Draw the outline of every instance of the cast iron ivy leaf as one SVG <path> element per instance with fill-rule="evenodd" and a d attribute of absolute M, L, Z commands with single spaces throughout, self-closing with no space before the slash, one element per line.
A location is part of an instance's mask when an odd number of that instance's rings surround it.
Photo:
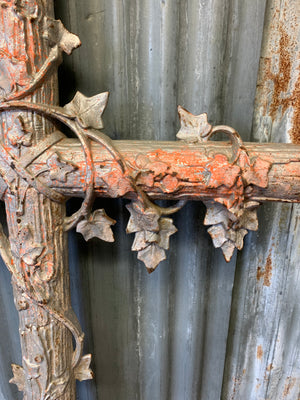
<path fill-rule="evenodd" d="M 87 354 L 87 355 L 81 357 L 81 359 L 79 363 L 76 367 L 74 371 L 75 379 L 82 381 L 86 380 L 93 379 L 93 373 L 90 367 L 91 359 L 91 354 Z"/>
<path fill-rule="evenodd" d="M 135 233 L 135 238 L 131 249 L 138 252 L 138 259 L 144 262 L 149 273 L 153 272 L 161 261 L 167 258 L 165 251 L 169 248 L 169 237 L 177 231 L 171 218 L 161 218 L 159 212 L 155 209 L 150 207 L 146 208 L 144 206 L 141 202 L 136 201 L 126 206 L 131 214 L 127 227 L 127 233 Z"/>
<path fill-rule="evenodd" d="M 268 175 L 271 165 L 271 163 L 267 161 L 263 160 L 259 158 L 256 158 L 252 164 L 247 166 L 243 171 L 243 178 L 245 181 L 247 185 L 253 184 L 253 185 L 265 188 L 268 186 Z"/>
<path fill-rule="evenodd" d="M 103 129 L 103 124 L 101 117 L 106 107 L 109 93 L 105 92 L 91 97 L 87 97 L 78 91 L 71 102 L 64 106 L 64 109 L 71 115 L 75 117 L 77 121 L 83 128 Z"/>
<path fill-rule="evenodd" d="M 23 367 L 20 366 L 15 364 L 12 364 L 13 378 L 8 382 L 17 385 L 19 391 L 21 392 L 25 390 L 26 380 L 25 373 Z"/>
<path fill-rule="evenodd" d="M 73 50 L 81 45 L 81 41 L 76 35 L 69 32 L 64 26 L 60 20 L 55 20 L 49 17 L 45 17 L 45 26 L 44 30 L 43 37 L 47 39 L 52 47 L 56 45 L 63 51 L 69 55 L 71 54 Z"/>
<path fill-rule="evenodd" d="M 88 216 L 88 218 L 81 221 L 77 224 L 76 231 L 82 234 L 85 240 L 87 241 L 94 237 L 97 237 L 102 240 L 109 242 L 113 242 L 114 240 L 113 233 L 111 227 L 113 225 L 117 222 L 109 217 L 108 217 L 104 209 L 98 209 Z"/>
<path fill-rule="evenodd" d="M 144 249 L 139 251 L 138 254 L 137 258 L 142 261 L 143 261 L 147 269 L 148 273 L 152 273 L 156 268 L 159 264 L 162 261 L 166 259 L 166 254 L 164 249 L 160 248 L 157 244 L 154 243 L 149 245 Z"/>
<path fill-rule="evenodd" d="M 160 216 L 156 209 L 150 207 L 146 208 L 141 202 L 137 201 L 133 201 L 129 204 L 125 206 L 131 214 L 126 230 L 127 233 L 133 233 L 141 231 L 148 231 L 159 232 L 159 225 L 158 221 Z"/>
<path fill-rule="evenodd" d="M 181 126 L 180 130 L 176 135 L 178 139 L 183 140 L 189 142 L 199 142 L 204 141 L 210 132 L 212 127 L 208 122 L 207 118 L 207 114 L 205 113 L 198 115 L 194 115 L 182 107 L 178 105 L 178 112 L 180 120 Z"/>
<path fill-rule="evenodd" d="M 159 231 L 158 233 L 147 231 L 136 232 L 135 239 L 132 248 L 133 251 L 138 251 L 138 259 L 144 262 L 149 273 L 153 272 L 156 268 L 160 262 L 166 259 L 166 254 L 165 250 L 169 250 L 169 239 L 171 235 L 175 233 L 177 229 L 174 225 L 172 219 L 168 218 L 161 218 L 159 221 Z"/>
<path fill-rule="evenodd" d="M 140 251 L 144 249 L 148 246 L 154 244 L 158 245 L 161 248 L 167 250 L 169 249 L 169 239 L 171 235 L 177 232 L 177 228 L 175 227 L 171 218 L 159 218 L 159 231 L 155 232 L 146 230 L 136 232 L 134 241 L 132 247 L 132 251 Z"/>
<path fill-rule="evenodd" d="M 49 168 L 49 175 L 51 180 L 56 180 L 62 182 L 66 182 L 67 179 L 67 175 L 75 170 L 76 170 L 76 166 L 73 164 L 69 162 L 64 161 L 58 153 L 53 153 L 47 160 L 47 165 Z"/>
<path fill-rule="evenodd" d="M 258 228 L 257 214 L 256 207 L 260 204 L 256 202 L 246 202 L 242 208 L 233 213 L 228 210 L 224 205 L 217 203 L 206 203 L 207 211 L 204 222 L 204 225 L 211 225 L 208 231 L 213 241 L 214 247 L 222 249 L 226 261 L 229 262 L 235 249 L 241 250 L 243 247 L 243 240 L 249 229 L 250 230 L 256 231 Z"/>

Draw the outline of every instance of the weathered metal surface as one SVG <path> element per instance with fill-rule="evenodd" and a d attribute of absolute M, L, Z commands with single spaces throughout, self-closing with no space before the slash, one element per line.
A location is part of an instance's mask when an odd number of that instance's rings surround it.
<path fill-rule="evenodd" d="M 177 200 L 184 198 L 195 200 L 212 200 L 218 192 L 219 197 L 230 197 L 234 186 L 230 183 L 235 181 L 239 169 L 230 163 L 232 155 L 232 147 L 230 143 L 222 142 L 207 142 L 200 144 L 187 145 L 178 141 L 173 142 L 114 141 L 114 145 L 131 167 L 139 185 L 151 198 L 162 199 L 172 198 Z M 262 159 L 264 163 L 256 165 L 256 170 L 259 174 L 256 179 L 268 177 L 268 187 L 260 187 L 253 184 L 246 194 L 247 198 L 257 201 L 271 200 L 276 201 L 299 202 L 300 181 L 299 174 L 300 166 L 299 145 L 288 144 L 283 150 L 281 144 L 269 144 L 243 143 L 252 161 Z M 75 167 L 66 177 L 65 181 L 53 180 L 47 180 L 49 186 L 61 194 L 67 196 L 83 196 L 85 185 L 85 158 L 78 140 L 65 138 L 32 162 L 29 169 L 33 174 L 39 174 L 47 171 L 47 160 L 54 154 L 63 154 L 65 162 L 71 164 Z M 134 189 L 128 184 L 128 180 L 123 174 L 117 162 L 100 144 L 93 143 L 92 150 L 95 172 L 95 195 L 106 197 L 134 197 Z M 214 182 L 222 179 L 223 169 L 227 170 L 228 185 L 221 188 L 214 187 Z M 265 186 L 263 180 L 260 185 Z"/>
<path fill-rule="evenodd" d="M 166 262 L 149 277 L 130 253 L 131 237 L 123 236 L 128 214 L 120 202 L 109 201 L 104 204 L 119 223 L 115 226 L 116 246 L 90 242 L 86 248 L 78 236 L 72 235 L 71 248 L 73 270 L 78 271 L 72 275 L 76 293 L 81 293 L 81 303 L 73 296 L 89 334 L 89 348 L 95 353 L 96 379 L 82 384 L 78 388 L 81 399 L 100 397 L 104 399 L 119 398 L 166 399 L 219 398 L 221 391 L 235 263 L 228 264 L 212 247 L 205 228 L 198 221 L 204 218 L 203 208 L 199 202 L 190 203 L 176 216 L 177 234 L 173 235 L 172 250 Z M 59 16 L 66 22 L 67 27 L 79 35 L 84 45 L 62 65 L 61 83 L 64 87 L 62 104 L 68 102 L 74 93 L 75 87 L 87 95 L 94 95 L 96 89 L 111 91 L 110 103 L 104 118 L 106 131 L 114 134 L 114 138 L 152 140 L 174 140 L 177 117 L 176 107 L 179 103 L 195 113 L 209 110 L 210 120 L 216 124 L 222 122 L 235 127 L 245 140 L 249 140 L 264 14 L 264 1 L 163 1 L 143 0 L 126 2 L 101 0 L 56 2 Z"/>
<path fill-rule="evenodd" d="M 81 140 L 86 159 L 83 164 L 81 160 L 81 170 L 85 167 L 86 171 L 84 177 L 86 193 L 86 197 L 79 211 L 65 220 L 65 229 L 69 229 L 77 224 L 77 228 L 86 238 L 90 238 L 92 234 L 108 241 L 112 240 L 110 226 L 115 222 L 106 216 L 103 210 L 98 210 L 91 214 L 91 201 L 93 194 L 95 176 L 93 174 L 94 163 L 92 161 L 96 152 L 91 153 L 85 140 L 85 135 L 94 141 L 98 141 L 113 153 L 115 159 L 123 170 L 120 178 L 127 179 L 127 188 L 123 194 L 132 191 L 135 195 L 135 200 L 129 208 L 131 215 L 128 227 L 128 232 L 136 232 L 136 237 L 133 247 L 139 254 L 139 258 L 145 262 L 149 270 L 153 270 L 159 261 L 164 258 L 164 249 L 168 248 L 169 236 L 176 231 L 170 218 L 161 218 L 162 214 L 169 215 L 182 206 L 166 209 L 153 205 L 141 190 L 141 186 L 152 188 L 158 182 L 158 191 L 163 193 L 156 197 L 165 198 L 175 198 L 170 194 L 176 191 L 178 184 L 177 174 L 167 172 L 163 160 L 152 160 L 148 163 L 152 168 L 144 174 L 145 182 L 137 183 L 137 177 L 143 173 L 144 166 L 136 165 L 137 168 L 128 168 L 127 158 L 123 157 L 107 138 L 86 129 L 91 126 L 96 129 L 101 127 L 101 119 L 96 121 L 83 103 L 83 108 L 78 97 L 63 110 L 45 109 L 41 106 L 32 107 L 25 103 L 11 102 L 3 102 L 4 107 L 19 107 L 33 109 L 54 116 L 65 123 L 74 130 Z M 221 210 L 222 220 L 218 208 L 216 212 L 208 205 L 210 211 L 206 219 L 207 224 L 224 225 L 229 234 L 225 239 L 235 244 L 237 248 L 241 247 L 241 241 L 245 233 L 241 231 L 241 238 L 238 238 L 232 230 L 234 225 L 225 223 L 224 218 L 234 222 L 245 214 L 245 197 L 250 197 L 246 190 L 251 186 L 256 186 L 264 189 L 269 185 L 268 176 L 271 166 L 268 161 L 257 158 L 251 161 L 246 149 L 238 137 L 236 136 L 238 146 L 234 146 L 234 131 L 226 127 L 221 127 L 232 136 L 234 157 L 230 158 L 221 153 L 216 152 L 210 161 L 208 157 L 201 173 L 209 172 L 210 176 L 206 182 L 200 181 L 204 189 L 210 189 L 211 179 L 215 182 L 215 189 L 219 188 L 224 185 L 224 178 L 228 180 L 232 174 L 232 185 L 226 185 L 231 188 L 239 181 L 237 185 L 239 190 L 233 190 L 233 199 L 230 199 L 231 194 L 219 198 L 219 189 L 211 197 L 228 207 Z M 13 168 L 30 189 L 35 190 L 54 201 L 62 201 L 61 194 L 58 190 L 51 187 L 54 182 L 66 183 L 71 175 L 79 170 L 70 153 L 71 160 L 69 160 L 65 153 L 53 152 L 51 138 L 49 143 L 45 143 L 45 149 L 50 151 L 44 161 L 44 170 L 37 169 L 34 173 L 26 168 L 31 164 L 27 156 L 22 160 L 15 159 Z M 27 136 L 23 138 L 22 132 L 32 133 L 23 117 L 15 121 L 20 133 L 12 136 L 8 139 L 13 146 L 28 146 Z M 75 373 L 75 377 L 87 379 L 90 375 L 88 368 L 90 358 L 82 358 L 82 373 Z M 116 176 L 107 178 L 105 185 L 109 188 L 116 186 Z M 23 372 L 15 368 L 15 380 L 20 387 Z M 61 379 L 59 383 L 61 387 L 61 395 L 65 394 L 67 380 Z M 296 154 L 296 159 L 292 159 L 293 165 L 290 169 L 292 175 L 297 173 L 294 162 L 297 168 L 298 159 Z M 36 173 L 46 175 L 46 183 L 40 176 L 30 183 L 30 177 Z M 6 154 L 3 146 L 2 159 L 11 163 L 11 154 Z M 223 249 L 224 241 L 220 245 L 228 259 L 232 256 L 232 250 Z M 107 195 L 114 197 L 123 195 L 113 188 Z M 220 174 L 217 170 L 222 169 L 228 164 L 228 174 Z M 39 85 L 39 77 L 33 80 L 34 90 Z M 12 190 L 9 180 L 5 182 L 8 187 L 5 196 Z M 265 276 L 268 283 L 268 278 L 265 273 L 258 270 L 258 277 Z M 96 101 L 97 108 L 102 101 L 100 94 Z M 216 233 L 211 233 L 217 244 L 220 240 L 216 238 Z M 237 228 L 244 232 L 243 226 L 238 223 Z M 44 380 L 43 373 L 38 377 L 33 379 Z M 282 172 L 276 171 L 274 175 L 278 178 Z M 297 188 L 292 201 L 299 201 L 296 196 Z M 150 186 L 151 173 L 155 176 Z M 54 310 L 51 314 L 59 320 Z M 23 262 L 29 260 L 26 253 Z M 55 391 L 58 382 L 52 384 Z M 257 225 L 254 217 L 252 227 Z M 42 152 L 38 146 L 34 151 Z M 184 188 L 181 193 L 184 198 L 185 193 Z M 69 46 L 62 45 L 66 48 L 69 52 Z M 84 103 L 91 100 L 83 99 Z M 227 216 L 228 211 L 233 217 Z M 9 171 L 13 176 L 15 171 Z M 39 393 L 36 388 L 33 393 Z M 283 188 L 287 189 L 286 182 Z M 150 248 L 150 257 L 147 252 Z M 51 397 L 59 395 L 55 393 Z M 91 99 L 92 105 L 95 100 Z M 101 108 L 100 117 L 103 110 Z M 226 150 L 228 155 L 228 145 Z M 41 167 L 40 163 L 37 168 Z"/>
<path fill-rule="evenodd" d="M 275 205 L 268 204 L 261 210 L 259 219 L 262 228 L 257 235 L 253 235 L 244 252 L 238 260 L 228 344 L 228 349 L 223 390 L 223 399 L 233 399 L 238 400 L 242 398 L 279 400 L 284 399 L 294 400 L 300 397 L 300 333 L 299 296 L 300 291 L 299 270 L 300 244 L 300 212 L 299 205 Z M 268 2 L 255 105 L 253 138 L 262 142 L 274 141 L 299 143 L 299 86 L 300 72 L 299 68 L 300 58 L 299 48 L 300 32 L 300 1 L 275 1 Z"/>
<path fill-rule="evenodd" d="M 16 158 L 1 144 L 0 153 L 3 162 L 2 177 L 11 176 L 10 180 L 21 178 L 29 188 L 33 188 L 53 201 L 64 202 L 64 197 L 51 186 L 55 182 L 64 184 L 69 177 L 69 187 L 75 195 L 79 180 L 84 186 L 85 198 L 79 210 L 65 220 L 63 226 L 66 231 L 74 227 L 88 240 L 94 237 L 110 242 L 114 241 L 111 226 L 116 222 L 108 217 L 103 209 L 91 212 L 97 178 L 100 191 L 111 197 L 121 197 L 130 193 L 133 200 L 127 207 L 131 215 L 127 227 L 127 233 L 135 233 L 132 250 L 138 252 L 138 259 L 144 262 L 149 272 L 153 272 L 159 263 L 166 258 L 166 252 L 169 248 L 169 237 L 177 231 L 171 219 L 166 217 L 180 210 L 185 204 L 190 192 L 204 201 L 207 207 L 207 212 L 204 223 L 211 226 L 208 231 L 213 240 L 214 246 L 222 249 L 225 259 L 229 262 L 236 248 L 241 250 L 247 230 L 257 230 L 258 226 L 256 210 L 259 205 L 258 200 L 268 200 L 276 198 L 280 201 L 299 202 L 299 189 L 297 185 L 300 163 L 297 153 L 297 147 L 292 154 L 287 148 L 289 156 L 286 160 L 286 166 L 279 154 L 272 154 L 273 160 L 268 159 L 268 153 L 250 154 L 238 133 L 232 128 L 222 125 L 213 127 L 208 123 L 206 114 L 195 116 L 179 106 L 181 127 L 177 137 L 187 144 L 206 142 L 217 133 L 224 132 L 230 139 L 230 157 L 211 149 L 203 148 L 198 152 L 175 151 L 170 159 L 169 143 L 165 143 L 165 152 L 158 144 L 156 150 L 147 153 L 139 152 L 134 154 L 134 159 L 130 160 L 119 151 L 111 139 L 100 131 L 103 126 L 101 117 L 106 105 L 108 94 L 104 93 L 87 98 L 78 91 L 73 100 L 63 108 L 11 99 L 4 99 L 0 105 L 0 111 L 15 110 L 29 110 L 62 122 L 77 135 L 84 155 L 83 167 L 79 176 L 75 179 L 74 174 L 78 167 L 73 160 L 73 155 L 70 150 L 68 156 L 72 161 L 67 160 L 64 153 L 53 152 L 53 145 L 63 139 L 62 133 L 56 132 L 50 137 L 41 141 L 23 156 Z M 177 206 L 164 208 L 153 203 L 141 186 L 147 186 L 152 191 L 158 189 L 162 199 L 182 199 Z M 102 161 L 96 170 L 94 161 L 98 156 L 90 150 L 93 142 L 100 144 L 111 158 L 108 165 Z M 275 167 L 274 185 L 276 194 L 272 197 L 265 196 L 262 190 L 268 188 L 272 194 L 272 186 L 269 181 L 269 171 Z M 45 164 L 38 163 L 38 168 L 31 168 L 32 162 L 39 159 L 46 151 Z M 12 191 L 12 184 L 3 177 L 4 193 Z M 261 198 L 254 197 L 257 189 L 261 191 Z M 129 146 L 129 152 L 137 151 Z M 295 181 L 295 189 L 290 190 Z M 279 172 L 275 169 L 279 165 Z"/>
<path fill-rule="evenodd" d="M 174 140 L 175 109 L 178 103 L 195 112 L 209 110 L 210 120 L 215 123 L 222 122 L 235 127 L 246 142 L 250 137 L 256 76 L 260 51 L 265 1 L 211 1 L 165 2 L 161 6 L 151 0 L 141 0 L 137 2 L 90 1 L 74 1 L 57 4 L 69 27 L 79 34 L 85 45 L 68 61 L 63 74 L 63 82 L 71 96 L 75 86 L 88 95 L 95 94 L 95 87 L 112 91 L 110 105 L 105 116 L 105 124 L 108 132 L 114 132 L 116 138 Z M 185 399 L 220 399 L 224 367 L 224 358 L 227 338 L 229 344 L 238 325 L 233 325 L 228 337 L 228 314 L 230 309 L 235 263 L 226 265 L 216 253 L 211 254 L 211 246 L 203 228 L 192 224 L 203 211 L 193 204 L 182 210 L 176 222 L 179 231 L 174 237 L 169 260 L 149 278 L 129 254 L 131 240 L 123 235 L 128 214 L 123 215 L 119 203 L 112 203 L 112 216 L 122 222 L 115 227 L 122 232 L 117 237 L 118 245 L 111 250 L 97 243 L 90 243 L 87 252 L 79 239 L 73 236 L 73 249 L 85 270 L 73 280 L 83 292 L 84 309 L 89 317 L 82 315 L 95 339 L 90 338 L 90 346 L 94 348 L 97 371 L 102 371 L 102 376 L 95 376 L 99 398 Z M 247 255 L 255 253 L 255 246 L 261 242 L 254 234 L 246 241 L 249 248 L 237 270 L 251 268 L 251 276 L 256 276 L 257 265 Z M 238 344 L 254 321 L 249 318 L 246 322 L 245 331 L 241 331 L 234 337 L 237 343 L 236 351 L 229 360 L 233 363 L 245 354 L 245 343 Z M 97 398 L 92 382 L 87 382 L 80 398 Z M 235 294 L 240 284 L 242 293 L 250 277 L 246 274 L 236 281 Z M 259 218 L 266 214 L 264 226 L 268 227 L 272 217 L 264 204 Z M 261 319 L 269 325 L 275 316 L 271 313 L 262 313 Z M 278 239 L 278 253 L 283 253 L 287 245 L 285 240 Z M 243 397 L 248 399 L 251 388 L 256 386 L 251 379 Z M 235 299 L 239 312 L 243 313 L 243 297 Z M 109 70 L 101 63 L 93 63 L 94 56 L 109 63 Z M 278 219 L 274 219 L 274 233 L 279 231 Z M 259 238 L 268 237 L 261 225 Z M 292 337 L 299 329 L 289 325 Z M 236 376 L 236 383 L 243 371 L 242 365 Z M 231 385 L 235 375 L 228 377 Z M 229 399 L 233 392 L 227 397 L 224 389 L 224 399 Z M 252 297 L 248 297 L 247 303 L 252 304 Z M 77 266 L 75 254 L 72 262 Z M 77 281 L 81 275 L 82 286 Z M 268 331 L 273 335 L 272 326 Z"/>
<path fill-rule="evenodd" d="M 63 222 L 65 217 L 64 196 L 57 196 L 43 184 L 35 183 L 34 177 L 23 168 L 16 165 L 29 148 L 34 148 L 54 131 L 53 125 L 37 115 L 29 112 L 16 110 L 1 114 L 1 175 L 7 188 L 2 196 L 5 201 L 9 241 L 1 228 L 0 252 L 4 262 L 12 274 L 15 304 L 19 314 L 19 329 L 22 351 L 22 366 L 12 364 L 13 376 L 12 380 L 27 400 L 48 399 L 69 399 L 75 397 L 75 379 L 87 379 L 90 356 L 81 357 L 81 333 L 77 325 L 77 319 L 72 316 L 69 291 L 69 275 L 67 267 L 66 238 L 63 229 Z M 60 22 L 53 19 L 53 3 L 33 0 L 25 2 L 1 1 L 0 14 L 1 23 L 0 30 L 1 56 L 0 67 L 0 95 L 2 103 L 11 99 L 26 98 L 30 102 L 39 102 L 43 104 L 57 104 L 56 69 L 63 50 L 68 53 L 80 43 L 78 38 L 66 31 Z M 76 350 L 73 354 L 71 331 L 76 338 Z M 4 168 L 7 161 L 10 165 L 9 169 Z M 55 198 L 51 199 L 51 192 Z"/>

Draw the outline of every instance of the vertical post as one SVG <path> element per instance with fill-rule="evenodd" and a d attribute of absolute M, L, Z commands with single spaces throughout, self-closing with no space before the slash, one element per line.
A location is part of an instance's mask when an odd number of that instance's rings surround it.
<path fill-rule="evenodd" d="M 66 235 L 63 231 L 63 223 L 65 215 L 65 207 L 63 199 L 52 199 L 39 192 L 17 174 L 6 173 L 5 181 L 9 188 L 4 195 L 9 231 L 9 239 L 14 266 L 17 274 L 13 278 L 15 304 L 19 314 L 19 326 L 23 367 L 13 365 L 14 377 L 11 382 L 17 384 L 19 389 L 24 392 L 24 400 L 58 399 L 67 400 L 75 398 L 75 379 L 72 367 L 72 359 L 73 349 L 71 332 L 48 310 L 60 310 L 62 318 L 70 309 L 70 298 Z M 56 62 L 59 57 L 58 47 L 54 48 L 54 39 L 59 40 L 61 33 L 54 29 L 58 22 L 53 19 L 53 1 L 35 0 L 18 1 L 2 0 L 0 4 L 0 41 L 1 45 L 0 76 L 0 95 L 5 98 L 20 96 L 27 88 L 31 88 L 24 98 L 28 101 L 46 104 L 56 104 L 58 100 L 56 69 Z M 1 113 L 1 145 L 17 160 L 39 143 L 52 134 L 55 128 L 53 124 L 37 114 L 26 111 Z M 35 85 L 46 72 L 50 76 L 40 85 Z M 19 274 L 24 285 L 23 289 L 17 284 L 15 277 Z"/>

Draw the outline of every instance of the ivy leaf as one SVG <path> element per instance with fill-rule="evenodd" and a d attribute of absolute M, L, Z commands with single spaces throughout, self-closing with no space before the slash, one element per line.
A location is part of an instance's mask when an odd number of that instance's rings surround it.
<path fill-rule="evenodd" d="M 115 225 L 116 221 L 107 216 L 104 209 L 98 209 L 91 214 L 88 218 L 81 221 L 77 224 L 76 231 L 82 234 L 85 240 L 87 241 L 94 237 L 97 237 L 102 240 L 109 242 L 113 242 L 114 240 L 113 233 L 110 226 Z"/>
<path fill-rule="evenodd" d="M 76 380 L 82 381 L 86 380 L 93 379 L 93 373 L 91 369 L 90 368 L 91 358 L 91 354 L 89 354 L 82 357 L 79 363 L 76 367 L 74 371 L 74 375 Z"/>
<path fill-rule="evenodd" d="M 223 244 L 221 248 L 226 262 L 229 262 L 231 259 L 233 255 L 234 251 L 236 247 L 234 243 L 233 242 L 228 240 Z"/>
<path fill-rule="evenodd" d="M 212 161 L 209 161 L 205 166 L 205 172 L 208 178 L 207 180 L 207 184 L 209 188 L 217 188 L 223 185 L 230 188 L 237 184 L 238 177 L 240 176 L 241 170 L 240 166 L 230 164 L 228 159 L 225 155 L 221 154 L 217 154 Z"/>
<path fill-rule="evenodd" d="M 136 232 L 134 241 L 132 245 L 131 250 L 136 251 L 140 251 L 146 248 L 149 244 L 153 243 L 157 243 L 159 239 L 159 235 L 155 232 L 147 231 L 139 231 L 141 232 Z"/>
<path fill-rule="evenodd" d="M 217 248 L 221 247 L 227 240 L 226 233 L 226 228 L 221 224 L 217 224 L 212 226 L 208 229 L 208 232 L 212 238 L 214 247 Z"/>
<path fill-rule="evenodd" d="M 235 247 L 239 250 L 241 250 L 243 247 L 243 242 L 244 236 L 248 233 L 247 229 L 241 228 L 237 228 L 239 229 L 229 229 L 226 235 L 227 239 L 234 243 Z"/>
<path fill-rule="evenodd" d="M 180 120 L 181 126 L 180 130 L 176 135 L 178 139 L 183 140 L 187 142 L 203 142 L 210 132 L 212 127 L 208 122 L 207 118 L 207 114 L 205 113 L 198 115 L 194 115 L 182 107 L 178 105 L 178 112 Z"/>
<path fill-rule="evenodd" d="M 256 158 L 254 162 L 247 168 L 243 172 L 243 179 L 246 181 L 247 185 L 251 184 L 255 185 L 259 187 L 266 188 L 268 185 L 268 175 L 271 165 L 272 164 L 267 161 L 263 160 L 259 158 Z"/>
<path fill-rule="evenodd" d="M 218 203 L 207 203 L 209 202 L 205 203 L 207 210 L 204 221 L 204 225 L 211 225 L 222 224 L 226 227 L 229 223 L 229 218 L 231 213 L 228 213 L 226 207 Z M 233 214 L 234 220 L 236 220 L 236 218 Z"/>
<path fill-rule="evenodd" d="M 83 128 L 103 129 L 103 124 L 101 117 L 106 107 L 109 93 L 105 92 L 91 97 L 87 97 L 78 91 L 71 102 L 64 106 L 65 110 L 74 117 L 75 117 L 77 121 Z"/>
<path fill-rule="evenodd" d="M 159 232 L 158 245 L 166 250 L 169 249 L 169 240 L 170 236 L 177 232 L 177 228 L 174 226 L 173 221 L 171 218 L 161 218 L 159 222 L 160 230 Z"/>
<path fill-rule="evenodd" d="M 73 50 L 81 45 L 81 41 L 76 35 L 69 32 L 64 26 L 60 20 L 55 20 L 46 16 L 45 21 L 45 26 L 43 36 L 45 38 L 49 41 L 50 47 L 56 45 L 63 51 L 69 55 L 71 54 Z"/>
<path fill-rule="evenodd" d="M 239 227 L 244 228 L 248 230 L 256 231 L 258 228 L 257 210 L 255 209 L 244 209 L 242 213 L 239 218 L 239 222 L 238 223 Z"/>
<path fill-rule="evenodd" d="M 165 250 L 169 249 L 169 239 L 172 234 L 174 234 L 177 230 L 173 223 L 172 219 L 168 218 L 161 218 L 159 212 L 154 208 L 146 207 L 139 201 L 135 201 L 130 204 L 127 207 L 131 215 L 127 227 L 127 233 L 135 233 L 135 238 L 131 249 L 138 252 L 138 259 L 144 262 L 149 273 L 153 272 L 162 260 L 166 259 L 166 255 Z"/>
<path fill-rule="evenodd" d="M 211 225 L 208 231 L 212 239 L 215 248 L 221 248 L 227 262 L 229 262 L 236 248 L 240 251 L 243 247 L 243 241 L 245 236 L 248 232 L 249 229 L 254 231 L 258 229 L 257 213 L 256 208 L 259 203 L 255 202 L 247 202 L 243 203 L 243 207 L 239 209 L 234 213 L 228 210 L 224 205 L 217 203 L 212 203 L 206 202 L 207 211 L 204 222 L 204 225 Z"/>
<path fill-rule="evenodd" d="M 130 213 L 131 214 L 126 230 L 127 233 L 132 233 L 142 231 L 150 231 L 155 232 L 159 231 L 159 225 L 158 221 L 160 217 L 159 213 L 155 209 L 150 207 L 146 208 L 142 203 L 138 201 L 134 201 L 127 205 L 126 206 Z"/>
<path fill-rule="evenodd" d="M 47 165 L 49 168 L 49 175 L 51 180 L 56 180 L 62 182 L 66 182 L 68 174 L 76 170 L 76 166 L 73 164 L 69 162 L 64 161 L 58 153 L 53 153 L 47 160 Z"/>
<path fill-rule="evenodd" d="M 20 366 L 15 364 L 12 364 L 13 378 L 11 378 L 9 382 L 13 384 L 17 385 L 19 391 L 24 391 L 25 389 L 25 381 L 26 383 L 25 373 L 23 367 Z"/>
<path fill-rule="evenodd" d="M 165 250 L 155 243 L 149 245 L 144 249 L 139 251 L 138 254 L 138 259 L 144 262 L 148 272 L 151 273 L 154 271 L 160 262 L 166 259 L 166 255 Z"/>
<path fill-rule="evenodd" d="M 150 244 L 155 243 L 159 245 L 162 249 L 169 250 L 169 239 L 171 235 L 177 232 L 177 228 L 174 225 L 172 219 L 168 218 L 162 218 L 159 222 L 160 229 L 159 232 L 145 231 L 147 230 L 136 232 L 134 241 L 132 247 L 132 251 L 139 251 L 144 249 Z"/>

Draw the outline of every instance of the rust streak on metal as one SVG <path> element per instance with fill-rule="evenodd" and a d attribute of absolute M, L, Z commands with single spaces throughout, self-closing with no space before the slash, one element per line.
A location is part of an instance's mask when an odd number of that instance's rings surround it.
<path fill-rule="evenodd" d="M 299 24 L 297 16 L 300 13 L 299 4 L 295 6 L 299 10 L 295 10 L 295 14 L 293 18 L 289 15 L 287 18 L 287 14 L 293 11 L 288 10 L 289 4 L 288 2 L 282 6 L 282 10 L 275 9 L 271 23 L 273 30 L 277 32 L 279 38 L 278 42 L 274 41 L 272 37 L 270 37 L 267 45 L 265 57 L 262 59 L 261 74 L 258 85 L 262 87 L 264 94 L 259 98 L 263 99 L 263 116 L 269 116 L 274 121 L 283 118 L 286 112 L 291 113 L 291 126 L 288 132 L 292 142 L 298 144 L 300 143 L 300 66 L 299 62 L 300 54 L 296 37 L 299 30 Z M 289 24 L 285 21 L 289 20 Z"/>
<path fill-rule="evenodd" d="M 287 397 L 292 389 L 296 383 L 297 379 L 296 378 L 288 377 L 287 376 L 286 382 L 284 387 L 283 396 L 283 397 Z"/>
<path fill-rule="evenodd" d="M 271 252 L 270 252 L 266 260 L 265 266 L 263 268 L 260 266 L 258 266 L 257 270 L 257 274 L 256 276 L 258 281 L 261 281 L 259 280 L 263 279 L 263 285 L 268 287 L 271 285 L 272 269 L 272 261 Z"/>
<path fill-rule="evenodd" d="M 269 372 L 273 369 L 273 365 L 271 362 L 267 367 L 267 372 Z"/>
<path fill-rule="evenodd" d="M 300 144 L 300 66 L 298 69 L 298 78 L 295 85 L 295 88 L 293 92 L 292 104 L 293 106 L 293 118 L 292 127 L 289 131 L 289 134 L 291 138 L 293 143 L 295 143 Z"/>
<path fill-rule="evenodd" d="M 272 262 L 271 253 L 270 253 L 267 258 L 265 267 L 264 280 L 264 286 L 269 286 L 271 285 L 272 269 Z"/>
<path fill-rule="evenodd" d="M 258 360 L 262 360 L 263 354 L 263 349 L 261 345 L 258 345 L 257 348 L 257 358 Z"/>
<path fill-rule="evenodd" d="M 278 58 L 279 56 L 278 67 L 278 71 L 275 73 L 272 71 L 273 67 L 270 59 L 265 59 L 265 80 L 269 80 L 273 82 L 272 98 L 271 103 L 269 109 L 269 114 L 273 120 L 277 117 L 279 108 L 280 106 L 282 116 L 290 105 L 291 97 L 287 95 L 289 88 L 291 78 L 292 68 L 290 57 L 289 49 L 291 44 L 289 35 L 281 25 L 280 29 L 281 35 L 279 43 Z"/>

